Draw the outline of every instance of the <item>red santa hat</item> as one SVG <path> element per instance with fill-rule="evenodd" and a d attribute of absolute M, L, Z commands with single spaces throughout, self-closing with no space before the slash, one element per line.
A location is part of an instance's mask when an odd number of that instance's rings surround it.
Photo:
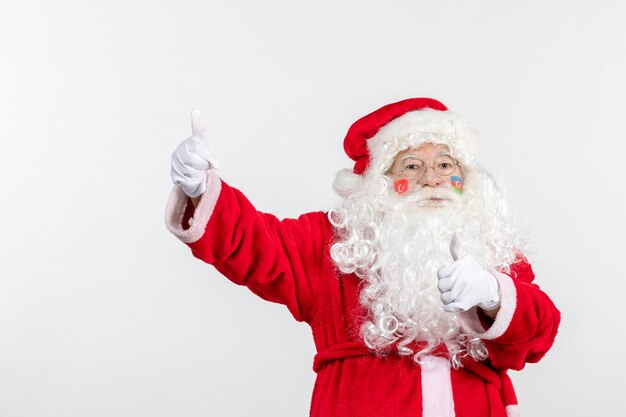
<path fill-rule="evenodd" d="M 441 102 L 431 98 L 411 98 L 387 105 L 359 119 L 350 127 L 344 141 L 344 148 L 347 154 L 355 163 L 352 173 L 346 170 L 339 173 L 335 181 L 334 188 L 341 195 L 349 194 L 360 181 L 363 175 L 373 174 L 377 175 L 387 172 L 398 153 L 409 148 L 415 148 L 424 143 L 431 143 L 447 145 L 452 155 L 467 168 L 473 161 L 473 146 L 475 134 L 464 119 L 452 112 Z"/>
<path fill-rule="evenodd" d="M 454 153 L 467 153 L 472 147 L 473 135 L 466 122 L 457 115 L 449 111 L 447 107 L 439 101 L 429 98 L 411 98 L 387 105 L 359 119 L 350 127 L 344 141 L 344 148 L 348 156 L 355 161 L 353 172 L 357 174 L 363 174 L 370 165 L 371 160 L 383 153 L 381 148 L 386 148 L 386 154 L 393 154 L 393 158 L 400 151 L 428 142 L 448 145 Z"/>

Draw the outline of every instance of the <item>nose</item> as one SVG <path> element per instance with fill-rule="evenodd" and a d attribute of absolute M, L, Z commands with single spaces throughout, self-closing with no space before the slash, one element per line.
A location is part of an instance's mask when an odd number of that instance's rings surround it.
<path fill-rule="evenodd" d="M 431 166 L 427 166 L 425 171 L 422 175 L 418 180 L 418 183 L 423 186 L 437 187 L 442 185 L 445 180 L 442 176 L 438 175 Z"/>

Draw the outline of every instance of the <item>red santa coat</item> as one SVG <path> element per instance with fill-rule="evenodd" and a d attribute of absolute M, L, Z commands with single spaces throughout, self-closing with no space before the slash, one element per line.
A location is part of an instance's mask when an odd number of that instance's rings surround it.
<path fill-rule="evenodd" d="M 306 322 L 311 326 L 317 352 L 313 366 L 317 377 L 312 397 L 311 416 L 363 416 L 486 417 L 509 417 L 518 415 L 517 402 L 510 380 L 506 374 L 507 369 L 521 370 L 527 362 L 537 362 L 553 344 L 561 316 L 550 299 L 533 283 L 534 275 L 529 264 L 523 261 L 513 265 L 510 276 L 493 271 L 502 291 L 501 307 L 494 322 L 486 324 L 475 309 L 458 314 L 467 333 L 482 339 L 489 352 L 489 360 L 482 362 L 466 359 L 462 368 L 452 370 L 444 346 L 426 358 L 420 367 L 411 358 L 390 354 L 381 358 L 365 347 L 358 332 L 366 312 L 359 302 L 360 280 L 356 276 L 339 273 L 328 253 L 335 235 L 325 212 L 307 213 L 296 219 L 279 220 L 275 216 L 257 211 L 240 191 L 227 185 L 211 172 L 207 181 L 207 190 L 195 211 L 188 198 L 176 186 L 169 200 L 166 222 L 169 229 L 190 247 L 194 256 L 213 265 L 234 283 L 245 286 L 264 299 L 286 305 L 296 320 Z"/>

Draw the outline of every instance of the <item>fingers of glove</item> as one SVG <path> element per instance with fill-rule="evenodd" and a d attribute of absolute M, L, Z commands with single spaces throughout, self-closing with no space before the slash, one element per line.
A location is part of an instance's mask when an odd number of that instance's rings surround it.
<path fill-rule="evenodd" d="M 173 183 L 185 191 L 185 193 L 191 197 L 195 197 L 195 195 L 189 195 L 188 190 L 192 192 L 197 189 L 202 188 L 205 183 L 205 181 L 201 179 L 187 179 L 183 177 L 178 177 L 173 179 Z"/>
<path fill-rule="evenodd" d="M 211 162 L 207 159 L 206 155 L 208 150 L 208 145 L 200 141 L 194 137 L 192 137 L 185 141 L 184 142 L 184 150 L 183 154 L 186 159 L 187 160 L 183 160 L 183 163 L 197 169 L 205 170 L 213 168 Z"/>
<path fill-rule="evenodd" d="M 446 305 L 447 305 L 455 301 L 456 299 L 456 297 L 454 296 L 452 291 L 449 291 L 441 293 L 440 298 L 443 304 Z"/>
<path fill-rule="evenodd" d="M 458 267 L 457 262 L 452 263 L 444 266 L 438 269 L 437 274 L 438 279 L 443 279 L 451 276 Z"/>
<path fill-rule="evenodd" d="M 179 172 L 177 165 L 173 164 L 171 174 L 173 182 L 176 186 L 180 187 L 186 195 L 193 198 L 203 194 L 206 190 L 206 171 L 199 171 L 197 169 L 195 174 L 190 173 L 191 168 L 186 167 L 187 171 L 184 173 Z M 193 175 L 190 177 L 183 175 L 185 174 Z"/>
<path fill-rule="evenodd" d="M 454 278 L 450 276 L 442 279 L 438 279 L 437 286 L 440 292 L 443 293 L 449 291 L 453 288 L 454 282 Z"/>
<path fill-rule="evenodd" d="M 186 143 L 185 145 L 188 151 L 189 152 L 198 156 L 208 163 L 210 167 L 206 169 L 212 168 L 219 169 L 219 163 L 217 159 L 210 149 L 207 141 L 201 140 L 195 137 L 191 137 Z"/>
<path fill-rule="evenodd" d="M 171 160 L 171 169 L 172 177 L 177 176 L 183 178 L 188 178 L 192 177 L 195 172 L 195 170 L 184 164 L 180 160 L 176 154 L 176 152 L 173 152 Z"/>
<path fill-rule="evenodd" d="M 465 289 L 464 285 L 461 282 L 461 285 L 453 285 L 450 290 L 441 292 L 441 299 L 444 304 L 448 304 L 455 301 L 459 301 L 462 299 Z"/>
<path fill-rule="evenodd" d="M 189 143 L 195 140 L 193 137 L 187 139 L 179 144 L 174 153 L 173 158 L 183 165 L 199 170 L 204 170 L 209 169 L 209 162 L 200 157 L 200 156 L 189 149 Z"/>
<path fill-rule="evenodd" d="M 200 182 L 205 180 L 206 176 L 206 171 L 193 168 L 180 162 L 177 158 L 173 157 L 172 159 L 171 172 L 172 178 L 176 184 L 176 181 L 189 183 L 190 182 L 194 183 Z"/>

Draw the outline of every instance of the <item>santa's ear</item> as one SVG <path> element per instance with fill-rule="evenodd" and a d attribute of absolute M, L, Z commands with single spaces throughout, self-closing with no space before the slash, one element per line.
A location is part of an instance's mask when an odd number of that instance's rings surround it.
<path fill-rule="evenodd" d="M 340 197 L 345 198 L 349 196 L 362 188 L 363 177 L 359 174 L 355 174 L 351 169 L 341 169 L 335 176 L 333 184 L 333 189 Z"/>

